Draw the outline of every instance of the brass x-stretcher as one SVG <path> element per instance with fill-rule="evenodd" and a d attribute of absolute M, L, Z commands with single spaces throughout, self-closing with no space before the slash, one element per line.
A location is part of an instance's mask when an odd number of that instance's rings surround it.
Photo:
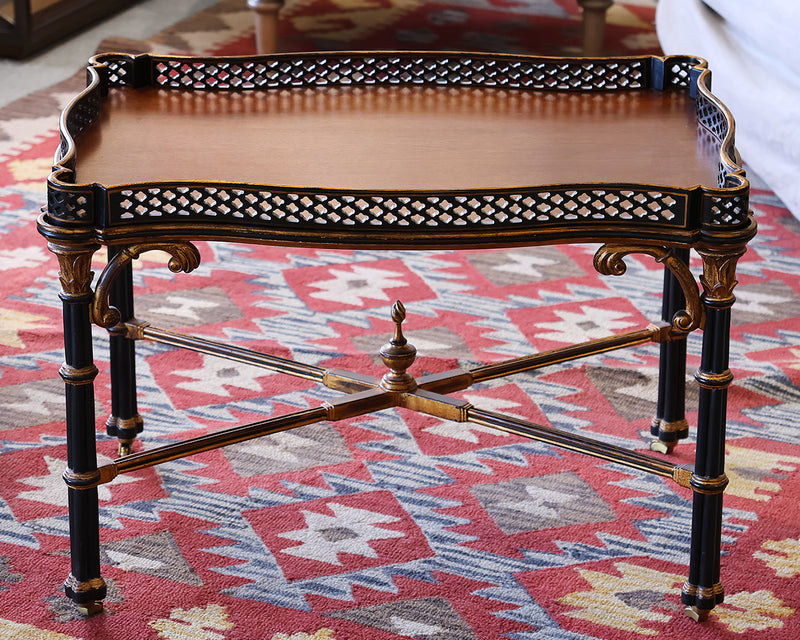
<path fill-rule="evenodd" d="M 607 460 L 642 471 L 673 479 L 678 485 L 709 493 L 724 491 L 728 478 L 704 478 L 696 476 L 690 466 L 674 464 L 659 458 L 517 418 L 477 408 L 465 400 L 450 397 L 446 394 L 466 389 L 476 383 L 589 355 L 658 340 L 671 325 L 651 325 L 644 329 L 590 341 L 564 348 L 468 369 L 458 369 L 422 376 L 417 380 L 407 371 L 416 358 L 416 349 L 404 337 L 402 327 L 407 312 L 399 300 L 393 306 L 391 316 L 395 326 L 394 337 L 380 349 L 380 354 L 389 371 L 380 378 L 338 369 L 327 369 L 200 338 L 156 328 L 142 322 L 127 323 L 129 336 L 223 357 L 315 381 L 345 394 L 320 406 L 190 439 L 139 453 L 131 453 L 99 468 L 96 474 L 65 474 L 66 484 L 75 489 L 95 487 L 111 481 L 119 475 L 228 445 L 322 421 L 337 421 L 393 407 L 402 407 L 448 420 L 478 424 Z"/>

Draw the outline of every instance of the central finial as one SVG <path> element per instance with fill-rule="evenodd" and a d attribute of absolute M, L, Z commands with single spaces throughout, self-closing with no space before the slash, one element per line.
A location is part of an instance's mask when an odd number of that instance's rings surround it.
<path fill-rule="evenodd" d="M 392 339 L 380 349 L 380 354 L 385 365 L 391 370 L 382 377 L 380 385 L 384 390 L 402 392 L 410 392 L 415 390 L 417 386 L 415 379 L 406 371 L 414 362 L 416 355 L 416 349 L 407 342 L 402 330 L 402 324 L 406 316 L 406 312 L 402 303 L 398 299 L 393 306 L 391 316 L 395 326 L 395 331 Z"/>

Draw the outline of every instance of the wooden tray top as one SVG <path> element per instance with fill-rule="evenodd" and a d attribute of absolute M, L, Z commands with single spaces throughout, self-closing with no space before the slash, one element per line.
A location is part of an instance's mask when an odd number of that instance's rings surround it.
<path fill-rule="evenodd" d="M 686 56 L 591 59 L 536 58 L 528 56 L 418 52 L 339 52 L 251 57 L 196 58 L 110 53 L 94 57 L 89 67 L 87 88 L 65 108 L 61 122 L 62 143 L 48 181 L 48 212 L 43 224 L 55 237 L 68 228 L 84 227 L 102 242 L 114 244 L 181 237 L 324 246 L 506 246 L 635 236 L 678 244 L 716 241 L 731 231 L 749 233 L 748 183 L 734 146 L 734 122 L 729 112 L 710 92 L 710 74 L 703 61 Z"/>
<path fill-rule="evenodd" d="M 237 92 L 173 91 L 161 88 L 111 88 L 98 119 L 76 139 L 76 182 L 110 185 L 189 180 L 346 189 L 407 190 L 493 189 L 531 185 L 591 183 L 635 183 L 689 188 L 699 185 L 718 186 L 718 148 L 702 144 L 694 100 L 684 91 L 639 90 L 588 92 L 545 92 L 517 89 L 409 86 L 403 87 L 324 87 Z"/>

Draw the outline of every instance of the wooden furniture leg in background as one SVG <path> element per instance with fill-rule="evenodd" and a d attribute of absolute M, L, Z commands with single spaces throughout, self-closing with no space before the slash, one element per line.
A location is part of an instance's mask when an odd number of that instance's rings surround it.
<path fill-rule="evenodd" d="M 278 43 L 278 15 L 284 0 L 247 0 L 248 6 L 254 11 L 256 40 L 256 52 L 261 54 L 277 53 Z M 583 56 L 597 56 L 601 54 L 603 47 L 606 11 L 613 5 L 613 0 L 578 0 L 583 12 Z"/>
<path fill-rule="evenodd" d="M 603 47 L 606 12 L 613 3 L 613 0 L 577 0 L 582 9 L 583 17 L 583 56 L 597 56 L 601 54 Z"/>
<path fill-rule="evenodd" d="M 278 37 L 278 17 L 279 11 L 283 4 L 283 0 L 248 0 L 247 4 L 254 11 L 255 19 L 256 47 L 257 53 L 262 54 L 274 53 L 277 51 Z"/>

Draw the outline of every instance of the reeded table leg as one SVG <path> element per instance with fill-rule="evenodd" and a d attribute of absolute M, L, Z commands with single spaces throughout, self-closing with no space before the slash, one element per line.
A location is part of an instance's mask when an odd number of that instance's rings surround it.
<path fill-rule="evenodd" d="M 142 420 L 138 412 L 136 391 L 135 342 L 128 337 L 125 324 L 134 318 L 134 308 L 132 274 L 132 264 L 128 262 L 114 281 L 110 289 L 110 304 L 119 310 L 121 322 L 109 329 L 110 337 L 110 370 L 112 411 L 106 422 L 107 435 L 116 436 L 119 441 L 119 455 L 123 456 L 131 453 L 132 444 L 136 437 L 142 430 Z M 119 248 L 109 248 L 109 262 L 120 252 Z"/>
<path fill-rule="evenodd" d="M 689 576 L 682 589 L 681 598 L 689 616 L 698 621 L 704 620 L 711 609 L 723 601 L 724 591 L 720 581 L 720 562 L 723 492 L 728 481 L 724 472 L 727 390 L 732 380 L 732 374 L 728 368 L 731 307 L 735 299 L 733 295 L 736 262 L 744 252 L 744 248 L 735 247 L 726 251 L 699 249 L 703 262 L 703 275 L 701 279 L 705 293 L 703 299 L 706 311 L 701 362 L 695 377 L 700 385 L 695 470 L 691 485 L 693 489 L 693 519 Z"/>
<path fill-rule="evenodd" d="M 65 478 L 70 484 L 68 490 L 71 558 L 71 572 L 65 583 L 65 590 L 68 596 L 87 613 L 94 613 L 102 608 L 100 603 L 106 594 L 106 587 L 100 573 L 98 494 L 96 488 L 79 488 L 82 484 L 91 485 L 100 477 L 97 467 L 93 381 L 98 372 L 93 360 L 90 308 L 93 297 L 91 286 L 91 258 L 97 246 L 57 244 L 51 242 L 49 246 L 59 258 L 65 346 L 65 361 L 59 372 L 65 382 L 68 465 Z"/>
<path fill-rule="evenodd" d="M 661 343 L 660 350 L 658 396 L 656 414 L 651 424 L 651 434 L 659 439 L 651 444 L 651 449 L 664 453 L 670 453 L 679 440 L 688 437 L 688 424 L 685 415 L 686 337 Z M 670 270 L 665 268 L 662 304 L 662 321 L 671 322 L 674 314 L 685 307 L 686 299 L 679 282 Z M 688 249 L 674 252 L 684 263 L 688 264 L 689 256 Z"/>

